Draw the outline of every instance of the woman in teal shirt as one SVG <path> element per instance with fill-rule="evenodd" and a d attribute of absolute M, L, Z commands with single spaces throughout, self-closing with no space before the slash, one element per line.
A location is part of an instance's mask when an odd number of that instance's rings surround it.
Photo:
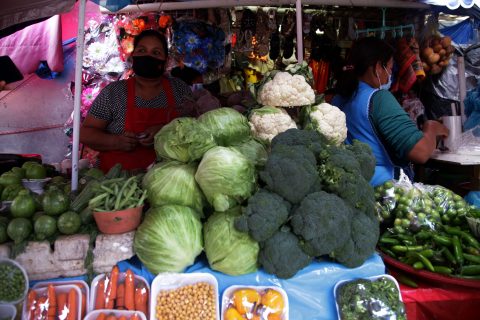
<path fill-rule="evenodd" d="M 370 145 L 377 161 L 375 173 L 370 183 L 375 186 L 395 177 L 396 168 L 406 167 L 410 162 L 419 163 L 425 163 L 436 149 L 436 137 L 448 137 L 448 129 L 437 121 L 425 121 L 421 132 L 389 91 L 391 80 L 393 61 L 393 49 L 385 42 L 376 38 L 363 38 L 355 43 L 350 53 L 349 64 L 345 66 L 343 74 L 337 85 L 337 95 L 331 103 L 341 108 L 346 114 L 348 132 L 347 143 L 351 143 L 353 139 L 357 139 Z"/>

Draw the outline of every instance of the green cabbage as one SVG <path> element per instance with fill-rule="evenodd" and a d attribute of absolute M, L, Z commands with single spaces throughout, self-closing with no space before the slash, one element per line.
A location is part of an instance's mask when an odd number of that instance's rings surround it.
<path fill-rule="evenodd" d="M 207 112 L 201 115 L 198 119 L 212 134 L 217 144 L 221 146 L 230 146 L 239 143 L 248 139 L 251 137 L 250 126 L 247 118 L 237 111 L 231 108 L 219 108 Z"/>
<path fill-rule="evenodd" d="M 195 180 L 195 174 L 197 167 L 195 163 L 186 164 L 175 161 L 168 161 L 159 163 L 149 170 L 144 177 L 142 183 L 143 187 L 147 192 L 148 201 L 152 207 L 159 207 L 163 205 L 173 204 L 187 206 L 197 211 L 201 216 L 205 200 L 202 192 Z"/>
<path fill-rule="evenodd" d="M 223 212 L 237 205 L 249 197 L 253 193 L 256 183 L 254 164 L 234 148 L 220 147 L 215 147 L 206 152 L 199 165 L 196 173 L 195 178 L 206 197 L 208 202 L 214 207 L 215 211 Z"/>
<path fill-rule="evenodd" d="M 141 262 L 146 266 L 148 270 L 154 274 L 165 272 L 182 272 L 185 268 L 194 263 L 195 258 L 203 251 L 202 234 L 202 225 L 200 221 L 197 217 L 198 213 L 189 207 L 174 205 L 168 205 L 157 208 L 151 208 L 146 212 L 144 220 L 135 233 L 134 244 L 134 250 Z"/>
<path fill-rule="evenodd" d="M 251 238 L 248 234 L 237 231 L 234 226 L 234 221 L 241 213 L 241 207 L 236 207 L 224 212 L 217 212 L 212 215 L 204 225 L 204 240 L 205 250 L 209 264 L 211 268 L 229 275 L 240 275 L 250 273 L 256 271 L 257 267 L 257 258 L 259 250 L 259 244 Z"/>
<path fill-rule="evenodd" d="M 250 139 L 237 145 L 231 146 L 243 154 L 247 158 L 256 166 L 262 166 L 266 163 L 268 154 L 265 146 L 261 143 L 254 139 Z"/>
<path fill-rule="evenodd" d="M 212 135 L 209 131 L 194 118 L 183 117 L 181 118 L 176 118 L 160 129 L 160 131 L 155 135 L 154 142 L 154 147 L 158 158 L 177 160 L 183 162 L 190 162 L 200 159 L 206 151 L 215 146 L 216 144 Z"/>

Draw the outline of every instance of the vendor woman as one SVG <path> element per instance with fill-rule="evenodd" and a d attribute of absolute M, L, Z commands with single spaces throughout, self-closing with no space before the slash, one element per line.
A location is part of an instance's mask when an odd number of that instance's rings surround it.
<path fill-rule="evenodd" d="M 399 168 L 407 168 L 410 162 L 417 163 L 425 163 L 436 149 L 437 137 L 443 138 L 448 136 L 448 128 L 436 121 L 425 121 L 421 132 L 394 97 L 388 90 L 391 83 L 393 60 L 393 49 L 382 40 L 372 37 L 362 39 L 355 43 L 350 53 L 348 65 L 344 67 L 343 74 L 337 85 L 337 95 L 331 103 L 339 107 L 346 113 L 348 133 L 347 142 L 351 143 L 353 139 L 357 139 L 370 145 L 376 158 L 376 166 L 375 173 L 370 183 L 374 186 L 379 185 L 388 180 L 395 178 Z"/>
<path fill-rule="evenodd" d="M 134 39 L 134 49 L 132 55 L 132 65 L 134 76 L 128 79 L 111 83 L 99 93 L 82 125 L 80 133 L 80 141 L 95 150 L 99 151 L 100 168 L 106 172 L 117 163 L 121 163 L 124 169 L 142 169 L 148 167 L 156 158 L 153 146 L 154 137 L 161 127 L 177 117 L 184 115 L 182 111 L 192 95 L 190 87 L 181 80 L 176 78 L 169 78 L 164 75 L 166 62 L 168 55 L 167 41 L 161 33 L 153 30 L 145 30 Z"/>

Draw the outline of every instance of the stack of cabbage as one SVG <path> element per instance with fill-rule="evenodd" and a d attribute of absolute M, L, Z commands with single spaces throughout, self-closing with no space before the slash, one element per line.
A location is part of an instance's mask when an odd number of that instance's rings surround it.
<path fill-rule="evenodd" d="M 252 138 L 247 118 L 232 108 L 220 108 L 208 112 L 197 118 L 177 118 L 162 128 L 155 137 L 155 148 L 158 158 L 162 160 L 145 175 L 143 185 L 147 191 L 150 208 L 135 235 L 134 248 L 139 258 L 152 273 L 169 272 L 180 272 L 193 263 L 204 247 L 211 267 L 216 270 L 229 274 L 236 275 L 255 271 L 257 267 L 258 244 L 246 234 L 236 231 L 233 225 L 234 218 L 242 213 L 239 205 L 253 194 L 256 188 L 256 167 L 265 164 L 267 153 L 264 146 Z M 205 217 L 204 213 L 215 211 L 204 224 L 202 233 L 202 221 Z"/>

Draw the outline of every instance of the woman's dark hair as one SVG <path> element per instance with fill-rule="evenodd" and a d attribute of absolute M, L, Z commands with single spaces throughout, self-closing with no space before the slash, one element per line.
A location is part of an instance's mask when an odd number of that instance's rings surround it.
<path fill-rule="evenodd" d="M 166 56 L 168 56 L 168 44 L 165 36 L 161 33 L 155 30 L 151 29 L 148 29 L 143 31 L 134 38 L 133 47 L 135 49 L 140 41 L 145 38 L 148 37 L 154 37 L 158 39 L 161 42 L 165 52 Z"/>
<path fill-rule="evenodd" d="M 377 62 L 381 62 L 382 65 L 386 66 L 389 60 L 393 57 L 394 49 L 389 44 L 382 40 L 374 37 L 366 37 L 355 42 L 349 54 L 346 65 L 338 80 L 336 88 L 337 93 L 344 97 L 349 98 L 354 94 L 357 89 L 359 81 L 358 78 L 366 73 L 367 69 L 371 66 L 375 66 Z"/>

